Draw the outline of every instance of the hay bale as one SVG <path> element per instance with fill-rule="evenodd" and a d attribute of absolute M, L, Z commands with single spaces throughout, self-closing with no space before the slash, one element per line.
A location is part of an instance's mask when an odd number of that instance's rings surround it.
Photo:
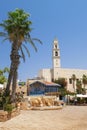
<path fill-rule="evenodd" d="M 23 110 L 27 110 L 28 108 L 28 103 L 24 102 L 20 102 L 20 109 Z"/>
<path fill-rule="evenodd" d="M 40 106 L 40 104 L 37 98 L 33 98 L 35 99 L 31 99 L 30 102 L 30 103 L 32 107 L 36 107 Z"/>

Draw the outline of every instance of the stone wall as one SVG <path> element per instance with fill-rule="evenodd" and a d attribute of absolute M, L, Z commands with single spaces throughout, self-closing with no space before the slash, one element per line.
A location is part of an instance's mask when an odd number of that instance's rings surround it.
<path fill-rule="evenodd" d="M 20 110 L 18 109 L 12 109 L 14 110 L 10 113 L 6 112 L 8 111 L 0 110 L 0 122 L 3 122 L 8 120 L 20 114 Z"/>

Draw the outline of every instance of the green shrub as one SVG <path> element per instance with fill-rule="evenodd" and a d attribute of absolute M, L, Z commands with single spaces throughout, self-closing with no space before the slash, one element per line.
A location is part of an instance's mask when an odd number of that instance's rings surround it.
<path fill-rule="evenodd" d="M 9 113 L 12 112 L 13 108 L 12 104 L 4 104 L 3 109 Z"/>

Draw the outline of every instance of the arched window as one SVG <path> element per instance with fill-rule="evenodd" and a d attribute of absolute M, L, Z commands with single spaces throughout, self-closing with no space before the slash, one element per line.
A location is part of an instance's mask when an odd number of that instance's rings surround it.
<path fill-rule="evenodd" d="M 55 45 L 56 50 L 57 49 L 57 45 Z"/>
<path fill-rule="evenodd" d="M 55 55 L 56 56 L 58 56 L 58 52 L 56 50 Z"/>

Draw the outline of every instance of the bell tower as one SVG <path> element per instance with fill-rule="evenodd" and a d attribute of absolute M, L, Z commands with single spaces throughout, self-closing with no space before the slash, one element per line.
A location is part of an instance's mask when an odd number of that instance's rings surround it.
<path fill-rule="evenodd" d="M 52 55 L 53 65 L 53 69 L 60 68 L 61 67 L 60 62 L 60 51 L 58 41 L 57 39 L 54 39 L 53 44 Z"/>
<path fill-rule="evenodd" d="M 52 70 L 52 81 L 55 81 L 53 80 L 58 79 L 59 71 L 60 67 L 61 69 L 60 58 L 60 53 L 59 44 L 57 39 L 54 39 L 53 43 L 52 54 L 53 67 Z"/>

